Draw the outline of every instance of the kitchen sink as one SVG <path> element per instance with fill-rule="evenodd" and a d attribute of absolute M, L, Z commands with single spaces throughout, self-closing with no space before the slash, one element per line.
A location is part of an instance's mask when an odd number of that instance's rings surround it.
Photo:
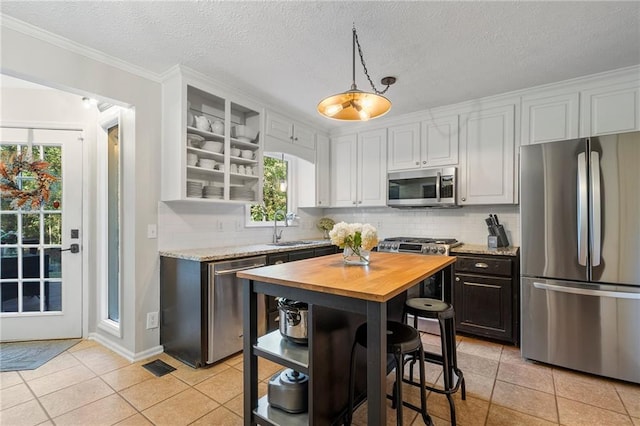
<path fill-rule="evenodd" d="M 284 242 L 270 243 L 267 245 L 278 246 L 286 246 L 303 245 L 312 244 L 315 242 L 311 241 L 282 241 Z"/>

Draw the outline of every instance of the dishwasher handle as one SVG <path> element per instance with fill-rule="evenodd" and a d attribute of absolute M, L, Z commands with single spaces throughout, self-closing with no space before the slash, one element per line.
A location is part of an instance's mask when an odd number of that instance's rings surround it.
<path fill-rule="evenodd" d="M 234 274 L 237 272 L 255 268 L 259 267 L 266 266 L 266 263 L 257 263 L 255 264 L 238 268 L 224 270 L 222 271 L 214 271 L 214 275 L 219 276 L 229 275 Z"/>

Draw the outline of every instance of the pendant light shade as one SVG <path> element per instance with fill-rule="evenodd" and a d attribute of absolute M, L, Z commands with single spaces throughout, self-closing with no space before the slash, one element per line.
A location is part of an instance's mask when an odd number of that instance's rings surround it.
<path fill-rule="evenodd" d="M 331 119 L 349 121 L 364 121 L 381 116 L 387 113 L 391 107 L 391 103 L 386 97 L 382 96 L 396 80 L 394 77 L 384 77 L 381 82 L 387 86 L 383 91 L 378 91 L 373 84 L 369 76 L 365 65 L 363 56 L 357 36 L 355 25 L 352 30 L 353 37 L 352 50 L 352 84 L 350 90 L 327 97 L 320 102 L 317 107 L 318 112 L 324 116 Z M 355 52 L 357 44 L 361 62 L 374 92 L 365 92 L 358 89 L 355 82 Z"/>

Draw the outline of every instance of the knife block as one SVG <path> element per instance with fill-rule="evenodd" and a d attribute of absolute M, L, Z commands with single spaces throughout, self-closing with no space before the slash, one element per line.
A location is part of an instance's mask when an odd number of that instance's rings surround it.
<path fill-rule="evenodd" d="M 496 247 L 509 247 L 509 241 L 503 226 L 501 225 L 493 225 L 488 228 L 490 236 L 496 237 L 497 243 Z"/>

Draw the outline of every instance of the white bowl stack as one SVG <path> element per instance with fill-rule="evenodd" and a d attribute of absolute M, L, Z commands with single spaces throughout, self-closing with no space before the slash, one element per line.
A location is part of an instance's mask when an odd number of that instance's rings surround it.
<path fill-rule="evenodd" d="M 230 187 L 230 195 L 232 199 L 238 200 L 242 200 L 251 201 L 255 199 L 255 191 L 253 190 L 242 187 Z"/>
<path fill-rule="evenodd" d="M 202 197 L 203 191 L 202 193 L 203 186 L 202 182 L 188 181 L 187 182 L 187 197 L 202 198 Z"/>
<path fill-rule="evenodd" d="M 208 186 L 204 186 L 204 198 L 211 199 L 221 199 L 223 198 L 223 194 L 224 188 L 219 186 L 207 185 Z"/>

